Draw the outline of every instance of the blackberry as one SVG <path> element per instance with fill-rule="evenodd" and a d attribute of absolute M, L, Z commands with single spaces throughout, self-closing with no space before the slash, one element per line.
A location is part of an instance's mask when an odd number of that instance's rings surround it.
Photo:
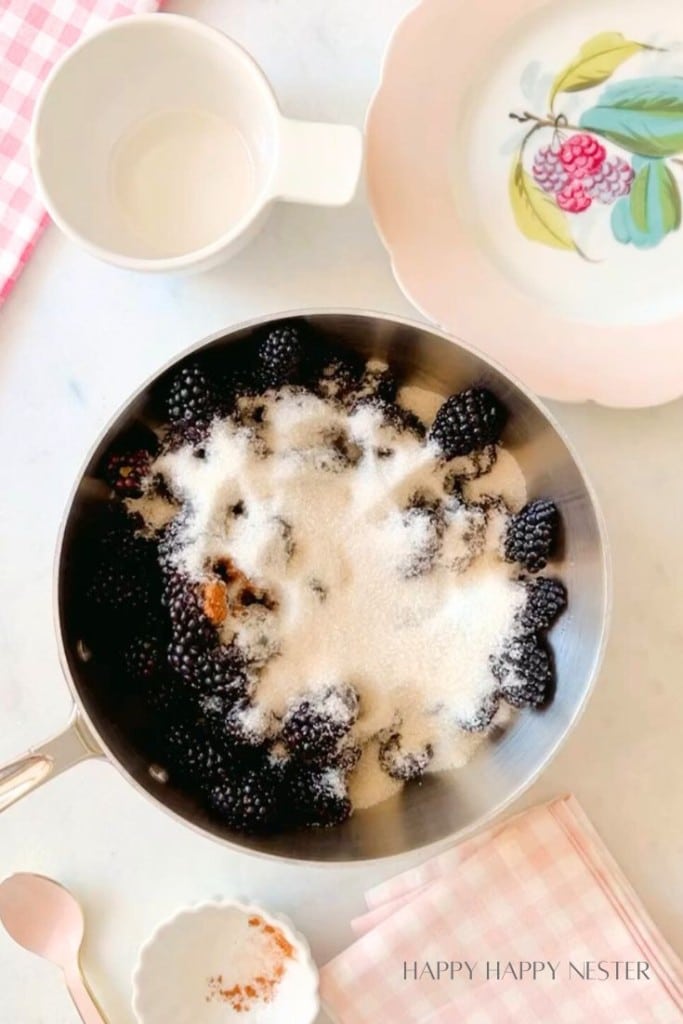
<path fill-rule="evenodd" d="M 363 454 L 362 448 L 346 434 L 340 431 L 332 433 L 325 439 L 329 444 L 332 453 L 333 461 L 330 468 L 338 470 L 357 465 Z"/>
<path fill-rule="evenodd" d="M 464 732 L 474 733 L 485 732 L 490 726 L 499 708 L 499 699 L 497 695 L 487 695 L 473 714 L 466 717 L 458 717 L 457 724 Z"/>
<path fill-rule="evenodd" d="M 130 514 L 124 505 L 118 502 L 112 502 L 108 507 L 102 520 L 98 525 L 98 531 L 93 540 L 93 557 L 102 556 L 111 561 L 124 561 L 130 563 L 150 563 L 155 560 L 156 554 L 155 545 L 144 538 L 140 533 L 144 526 L 142 518 L 136 513 Z"/>
<path fill-rule="evenodd" d="M 200 451 L 205 443 L 209 432 L 210 422 L 187 423 L 183 421 L 170 424 L 163 441 L 163 452 L 172 452 L 189 445 L 196 451 Z"/>
<path fill-rule="evenodd" d="M 180 639 L 173 639 L 169 645 L 167 651 L 168 662 L 184 683 L 200 696 L 202 694 L 201 677 L 198 679 L 196 667 L 201 661 L 212 641 L 200 635 L 188 635 Z"/>
<path fill-rule="evenodd" d="M 427 744 L 416 750 L 404 750 L 401 737 L 398 733 L 394 733 L 380 744 L 379 755 L 379 762 L 382 769 L 392 778 L 398 781 L 406 782 L 416 780 L 422 777 L 427 769 L 433 757 L 433 749 L 431 745 Z"/>
<path fill-rule="evenodd" d="M 173 426 L 181 425 L 188 426 L 209 423 L 218 410 L 219 402 L 215 389 L 202 368 L 196 362 L 182 367 L 173 379 L 168 392 L 167 405 L 169 420 Z"/>
<path fill-rule="evenodd" d="M 262 749 L 266 741 L 267 731 L 267 719 L 263 712 L 246 697 L 233 701 L 225 714 L 215 715 L 213 726 L 216 733 L 225 742 L 236 747 L 257 750 Z"/>
<path fill-rule="evenodd" d="M 256 396 L 268 388 L 260 368 L 249 366 L 230 367 L 221 377 L 219 388 L 225 412 L 234 412 L 236 404 L 240 398 Z"/>
<path fill-rule="evenodd" d="M 351 354 L 325 351 L 321 359 L 319 351 L 315 351 L 311 355 L 306 368 L 309 381 L 313 391 L 322 398 L 344 401 L 350 397 L 359 385 L 363 372 L 363 364 Z"/>
<path fill-rule="evenodd" d="M 134 498 L 142 496 L 144 482 L 150 471 L 151 463 L 151 453 L 145 449 L 138 449 L 127 453 L 112 454 L 107 461 L 105 469 L 105 479 L 119 497 L 126 498 Z"/>
<path fill-rule="evenodd" d="M 247 681 L 242 660 L 236 654 L 232 648 L 221 645 L 199 655 L 194 665 L 186 671 L 185 677 L 192 690 L 205 699 L 215 698 L 213 706 L 215 711 L 224 712 L 238 700 L 247 694 Z"/>
<path fill-rule="evenodd" d="M 285 384 L 296 382 L 303 357 L 303 349 L 301 331 L 296 325 L 284 324 L 271 330 L 262 342 L 259 348 L 259 358 L 263 379 L 268 387 L 279 387 Z"/>
<path fill-rule="evenodd" d="M 208 795 L 208 806 L 224 824 L 237 831 L 256 832 L 267 830 L 275 821 L 277 806 L 277 790 L 271 774 L 261 768 L 239 771 L 235 770 L 223 773 L 210 789 Z"/>
<path fill-rule="evenodd" d="M 428 524 L 431 533 L 441 536 L 445 528 L 445 510 L 443 504 L 437 495 L 432 492 L 423 490 L 418 490 L 409 495 L 403 515 L 408 522 L 421 520 L 423 524 Z"/>
<path fill-rule="evenodd" d="M 188 780 L 202 787 L 211 783 L 225 763 L 225 756 L 199 723 L 180 722 L 169 725 L 161 739 L 165 757 L 165 764 L 172 778 L 177 777 L 180 781 Z"/>
<path fill-rule="evenodd" d="M 396 379 L 388 368 L 378 368 L 371 363 L 366 366 L 365 371 L 355 391 L 354 399 L 358 400 L 366 398 L 375 398 L 382 402 L 391 403 L 395 401 L 398 388 Z"/>
<path fill-rule="evenodd" d="M 420 438 L 426 437 L 426 427 L 418 416 L 410 410 L 404 408 L 391 401 L 386 401 L 375 395 L 367 397 L 362 397 L 352 403 L 351 414 L 363 408 L 370 408 L 380 414 L 385 424 L 393 429 L 398 433 L 409 432 Z"/>
<path fill-rule="evenodd" d="M 338 751 L 335 767 L 346 776 L 350 775 L 354 771 L 358 764 L 362 755 L 362 748 L 358 745 L 354 743 L 342 743 Z"/>
<path fill-rule="evenodd" d="M 463 483 L 478 479 L 492 471 L 498 459 L 498 448 L 494 443 L 480 450 L 469 455 L 455 460 L 444 482 L 444 486 L 447 492 L 456 494 L 461 493 Z"/>
<path fill-rule="evenodd" d="M 449 460 L 460 455 L 467 455 L 484 448 L 488 445 L 498 442 L 507 418 L 507 411 L 494 395 L 486 388 L 472 387 L 448 398 L 438 411 L 429 434 L 429 439 L 435 442 L 445 459 Z"/>
<path fill-rule="evenodd" d="M 92 603 L 93 608 L 125 616 L 149 607 L 150 601 L 150 593 L 144 578 L 134 573 L 128 573 L 119 566 L 104 563 L 96 568 L 92 575 L 87 593 L 88 601 Z"/>
<path fill-rule="evenodd" d="M 412 578 L 424 575 L 431 571 L 441 548 L 446 523 L 442 506 L 437 501 L 434 505 L 422 504 L 410 504 L 403 513 L 402 520 L 408 536 L 412 538 L 409 557 L 400 568 L 405 578 Z M 410 501 L 425 500 L 424 496 L 414 496 Z"/>
<path fill-rule="evenodd" d="M 529 503 L 518 513 L 509 519 L 504 542 L 504 552 L 506 561 L 520 563 L 530 574 L 544 569 L 556 545 L 560 519 L 557 507 L 553 502 L 546 499 L 538 499 Z"/>
<path fill-rule="evenodd" d="M 95 626 L 103 611 L 125 620 L 138 617 L 141 612 L 154 606 L 159 599 L 160 579 L 156 544 L 139 535 L 136 531 L 141 525 L 140 516 L 128 516 L 123 505 L 117 503 L 107 509 L 103 518 L 98 524 L 99 532 L 89 540 L 87 562 L 83 567 L 86 583 L 87 607 Z"/>
<path fill-rule="evenodd" d="M 201 693 L 196 681 L 195 666 L 206 652 L 206 647 L 201 641 L 194 637 L 186 637 L 180 640 L 172 640 L 167 649 L 167 657 L 170 665 L 187 686 Z"/>
<path fill-rule="evenodd" d="M 287 804 L 293 809 L 295 823 L 309 827 L 333 827 L 350 818 L 352 808 L 343 774 L 333 769 L 321 770 L 307 766 L 300 766 L 286 777 Z"/>
<path fill-rule="evenodd" d="M 325 766 L 333 763 L 338 755 L 341 741 L 349 732 L 358 717 L 358 696 L 351 687 L 329 689 L 320 696 L 314 696 L 303 700 L 289 711 L 283 722 L 280 738 L 293 758 L 310 765 Z"/>
<path fill-rule="evenodd" d="M 567 592 L 563 583 L 557 579 L 546 577 L 539 577 L 535 579 L 523 581 L 526 593 L 526 602 L 518 617 L 519 626 L 526 632 L 540 632 L 548 630 L 567 606 Z"/>
<path fill-rule="evenodd" d="M 554 675 L 551 654 L 538 638 L 533 636 L 522 636 L 510 641 L 500 655 L 491 657 L 491 671 L 500 684 L 500 695 L 514 708 L 540 707 L 548 702 L 552 694 Z"/>
<path fill-rule="evenodd" d="M 199 664 L 202 656 L 217 645 L 218 641 L 217 631 L 203 611 L 200 588 L 180 573 L 170 573 L 165 582 L 164 599 L 167 606 L 171 624 L 172 642 L 169 651 L 169 661 L 184 679 L 192 682 L 195 666 Z"/>
<path fill-rule="evenodd" d="M 208 729 L 217 740 L 222 742 L 225 738 L 224 731 L 222 727 L 223 719 L 227 714 L 237 698 L 231 694 L 229 690 L 218 689 L 211 692 L 202 693 L 185 688 L 186 698 L 195 702 Z"/>
<path fill-rule="evenodd" d="M 145 680 L 142 692 L 144 703 L 151 711 L 168 719 L 174 718 L 177 720 L 181 714 L 186 712 L 187 705 L 185 692 L 183 687 L 176 677 L 170 674 L 159 674 Z M 154 724 L 156 727 L 157 721 L 155 716 Z"/>
<path fill-rule="evenodd" d="M 239 425 L 247 427 L 257 434 L 262 427 L 266 413 L 266 404 L 263 396 L 260 392 L 252 396 L 241 396 L 233 412 L 233 417 Z"/>
<path fill-rule="evenodd" d="M 159 635 L 146 633 L 138 635 L 131 640 L 123 652 L 122 661 L 124 670 L 129 678 L 136 682 L 149 682 L 160 675 L 166 665 L 165 648 L 165 642 Z"/>
<path fill-rule="evenodd" d="M 126 541 L 117 558 L 110 551 L 108 542 L 92 573 L 86 594 L 94 609 L 101 609 L 128 619 L 152 607 L 159 598 L 159 578 L 158 567 L 152 557 L 153 545 L 146 541 Z"/>
<path fill-rule="evenodd" d="M 382 401 L 389 402 L 395 402 L 398 390 L 398 383 L 391 372 L 388 368 L 374 374 L 368 374 L 371 378 L 377 397 Z"/>
<path fill-rule="evenodd" d="M 274 785 L 279 787 L 284 783 L 291 765 L 291 762 L 283 748 L 276 744 L 266 750 L 264 762 L 264 770 L 268 772 Z"/>
<path fill-rule="evenodd" d="M 432 515 L 437 515 L 442 512 L 442 505 L 437 495 L 432 491 L 419 489 L 413 492 L 408 498 L 406 505 L 406 510 L 416 510 L 422 513 Z"/>
<path fill-rule="evenodd" d="M 181 575 L 179 571 L 175 568 L 177 552 L 182 545 L 182 533 L 186 525 L 186 513 L 182 510 L 162 528 L 158 536 L 158 560 L 165 577 L 165 589 L 170 590 L 178 584 L 178 579 Z"/>

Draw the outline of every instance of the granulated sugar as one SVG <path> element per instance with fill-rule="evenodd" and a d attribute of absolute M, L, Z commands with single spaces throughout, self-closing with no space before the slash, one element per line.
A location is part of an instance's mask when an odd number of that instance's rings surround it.
<path fill-rule="evenodd" d="M 393 779 L 382 769 L 379 763 L 379 742 L 370 740 L 364 749 L 359 763 L 351 778 L 349 788 L 349 796 L 354 807 L 359 810 L 372 806 L 385 800 L 401 791 L 403 787 L 402 782 Z"/>
<path fill-rule="evenodd" d="M 415 385 L 405 385 L 399 389 L 397 398 L 400 404 L 415 413 L 425 425 L 430 426 L 444 400 L 444 396 L 434 391 Z"/>
<path fill-rule="evenodd" d="M 290 388 L 255 399 L 241 399 L 238 417 L 215 422 L 199 457 L 190 445 L 162 455 L 153 466 L 184 511 L 176 555 L 179 567 L 198 581 L 211 576 L 218 562 L 228 559 L 268 600 L 247 606 L 222 624 L 222 640 L 239 645 L 253 668 L 255 700 L 262 712 L 276 721 L 299 696 L 346 682 L 360 695 L 360 713 L 351 735 L 367 749 L 350 782 L 353 804 L 366 807 L 399 788 L 377 765 L 377 737 L 397 729 L 407 750 L 429 744 L 435 752 L 430 771 L 464 764 L 482 737 L 466 730 L 496 686 L 488 662 L 514 630 L 514 618 L 524 601 L 524 590 L 515 579 L 519 569 L 503 561 L 501 540 L 507 517 L 525 503 L 524 477 L 511 453 L 496 447 L 471 458 L 441 462 L 437 449 L 412 433 L 389 426 L 371 403 L 350 414 L 338 404 Z M 427 420 L 443 399 L 412 388 L 400 392 L 404 405 L 412 399 Z M 165 521 L 163 511 L 154 505 L 154 524 Z M 145 517 L 147 506 L 142 499 L 137 508 Z"/>

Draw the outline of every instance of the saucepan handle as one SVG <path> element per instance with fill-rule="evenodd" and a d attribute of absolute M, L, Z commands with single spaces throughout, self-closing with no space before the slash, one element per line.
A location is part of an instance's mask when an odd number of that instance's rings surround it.
<path fill-rule="evenodd" d="M 79 712 L 75 709 L 68 725 L 61 733 L 17 759 L 0 768 L 0 812 L 8 807 L 52 778 L 87 758 L 103 756 L 103 752 Z"/>

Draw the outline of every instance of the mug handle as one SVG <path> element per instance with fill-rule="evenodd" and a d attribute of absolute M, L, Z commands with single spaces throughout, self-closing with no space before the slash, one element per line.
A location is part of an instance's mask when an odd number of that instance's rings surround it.
<path fill-rule="evenodd" d="M 351 201 L 356 190 L 361 170 L 363 145 L 361 132 L 352 126 L 301 121 L 281 118 L 279 156 L 273 189 L 274 197 L 288 201 L 320 205 L 341 206 Z"/>
<path fill-rule="evenodd" d="M 74 709 L 71 719 L 65 730 L 38 747 L 32 749 L 24 755 L 0 768 L 0 812 L 57 775 L 84 760 L 93 757 L 101 757 L 104 753 L 78 710 Z"/>

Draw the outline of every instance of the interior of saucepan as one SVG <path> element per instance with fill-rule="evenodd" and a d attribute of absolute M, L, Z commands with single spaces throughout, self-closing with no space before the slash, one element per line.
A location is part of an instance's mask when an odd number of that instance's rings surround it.
<path fill-rule="evenodd" d="M 449 395 L 476 381 L 488 385 L 507 406 L 511 414 L 502 440 L 514 453 L 526 475 L 529 497 L 552 496 L 562 510 L 563 532 L 560 558 L 549 568 L 564 578 L 569 592 L 569 608 L 549 635 L 557 665 L 557 692 L 545 711 L 519 713 L 509 728 L 484 744 L 467 766 L 451 773 L 427 776 L 422 785 L 409 786 L 385 803 L 357 812 L 341 827 L 255 837 L 231 833 L 214 823 L 181 791 L 155 779 L 140 744 L 141 719 L 135 705 L 117 698 L 117 681 L 107 666 L 83 657 L 80 645 L 86 608 L 79 565 L 88 528 L 101 515 L 110 492 L 94 474 L 115 437 L 159 423 L 159 396 L 171 371 L 167 370 L 134 397 L 101 439 L 78 486 L 66 524 L 59 564 L 59 615 L 66 661 L 77 693 L 93 725 L 111 755 L 142 788 L 188 822 L 241 847 L 277 856 L 333 862 L 378 858 L 408 851 L 471 828 L 509 801 L 527 785 L 558 748 L 587 697 L 602 649 L 607 599 L 606 561 L 599 519 L 585 481 L 565 443 L 536 404 L 483 359 L 426 328 L 372 316 L 329 313 L 304 316 L 318 333 L 365 355 L 385 358 L 401 378 Z M 206 349 L 228 349 L 236 368 L 262 329 L 260 321 L 207 342 Z"/>
<path fill-rule="evenodd" d="M 72 51 L 57 71 L 41 98 L 34 123 L 36 168 L 51 209 L 66 227 L 105 253 L 133 259 L 170 258 L 203 248 L 228 233 L 257 208 L 271 174 L 275 155 L 277 111 L 269 86 L 249 56 L 221 34 L 182 17 L 158 16 L 147 19 L 124 19 Z"/>

